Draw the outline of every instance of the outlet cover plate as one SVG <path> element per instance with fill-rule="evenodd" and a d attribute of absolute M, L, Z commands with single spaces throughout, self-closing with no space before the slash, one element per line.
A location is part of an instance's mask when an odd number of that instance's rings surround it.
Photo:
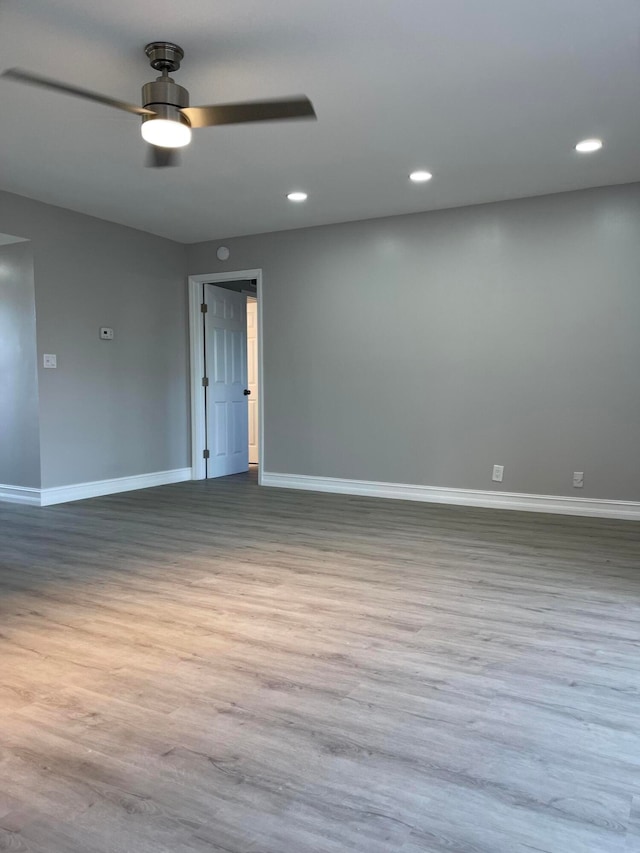
<path fill-rule="evenodd" d="M 503 465 L 493 465 L 492 480 L 495 482 L 503 482 L 504 467 Z"/>

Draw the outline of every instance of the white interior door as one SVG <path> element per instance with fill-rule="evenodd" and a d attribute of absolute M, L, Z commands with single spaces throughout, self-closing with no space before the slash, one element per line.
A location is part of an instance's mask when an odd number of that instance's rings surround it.
<path fill-rule="evenodd" d="M 249 440 L 248 451 L 250 465 L 259 463 L 258 414 L 258 347 L 257 328 L 258 324 L 257 309 L 257 300 L 248 297 L 246 306 L 247 316 L 247 341 L 248 387 L 250 394 L 248 401 L 248 428 Z"/>
<path fill-rule="evenodd" d="M 206 390 L 206 434 L 209 457 L 207 461 L 207 477 L 212 478 L 248 471 L 248 414 L 247 347 L 246 296 L 214 285 L 204 284 L 204 301 L 207 306 L 205 314 L 205 366 L 208 383 Z"/>

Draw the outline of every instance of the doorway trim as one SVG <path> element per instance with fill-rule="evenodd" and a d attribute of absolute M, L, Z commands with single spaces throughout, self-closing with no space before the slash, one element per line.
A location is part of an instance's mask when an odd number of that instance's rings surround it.
<path fill-rule="evenodd" d="M 216 284 L 247 279 L 255 279 L 257 284 L 258 324 L 258 378 L 259 384 L 258 407 L 258 428 L 259 458 L 258 481 L 262 486 L 262 473 L 264 469 L 264 437 L 263 414 L 264 388 L 263 357 L 262 269 L 254 269 L 194 275 L 188 277 L 190 364 L 191 434 L 191 471 L 193 480 L 205 479 L 206 475 L 205 461 L 202 454 L 206 442 L 204 397 L 201 379 L 204 375 L 204 335 L 201 309 L 203 284 Z"/>

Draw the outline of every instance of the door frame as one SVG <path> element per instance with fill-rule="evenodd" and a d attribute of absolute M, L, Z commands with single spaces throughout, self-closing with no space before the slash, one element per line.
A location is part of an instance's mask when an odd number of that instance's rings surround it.
<path fill-rule="evenodd" d="M 262 485 L 262 473 L 264 469 L 264 443 L 263 412 L 264 390 L 263 363 L 262 269 L 251 269 L 188 276 L 190 364 L 191 434 L 191 471 L 193 480 L 206 479 L 206 467 L 202 452 L 206 445 L 204 392 L 202 385 L 202 378 L 205 374 L 204 355 L 204 334 L 201 309 L 203 284 L 221 284 L 226 282 L 250 279 L 255 279 L 257 283 L 258 345 L 258 380 L 259 386 L 258 402 L 259 484 Z"/>

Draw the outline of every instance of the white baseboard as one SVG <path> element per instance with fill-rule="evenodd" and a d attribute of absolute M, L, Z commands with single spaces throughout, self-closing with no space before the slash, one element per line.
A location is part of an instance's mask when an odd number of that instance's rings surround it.
<path fill-rule="evenodd" d="M 182 468 L 168 471 L 156 472 L 144 474 L 51 488 L 41 490 L 41 505 L 44 506 L 112 494 L 122 492 L 147 488 L 190 480 L 191 476 L 191 468 Z"/>
<path fill-rule="evenodd" d="M 0 501 L 31 505 L 40 505 L 40 490 L 36 488 L 30 488 L 0 484 Z"/>
<path fill-rule="evenodd" d="M 489 508 L 633 520 L 640 520 L 640 502 L 582 498 L 449 488 L 324 477 L 262 472 L 261 485 L 282 488 L 307 490 L 340 494 L 345 494 Z"/>
<path fill-rule="evenodd" d="M 44 506 L 129 491 L 186 481 L 192 478 L 192 468 L 182 468 L 168 471 L 156 472 L 139 475 L 95 481 L 43 489 L 28 489 L 20 487 L 4 486 L 0 485 L 0 500 Z"/>

